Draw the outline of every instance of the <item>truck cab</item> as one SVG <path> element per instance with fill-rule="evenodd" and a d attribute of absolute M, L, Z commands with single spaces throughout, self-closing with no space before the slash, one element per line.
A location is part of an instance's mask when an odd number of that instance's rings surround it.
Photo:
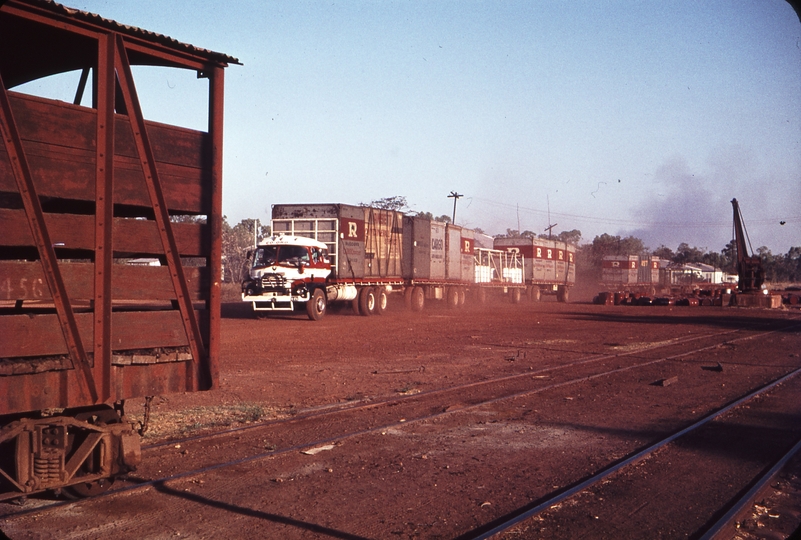
<path fill-rule="evenodd" d="M 248 255 L 248 273 L 242 284 L 242 301 L 252 303 L 254 311 L 293 311 L 298 303 L 306 303 L 310 318 L 315 319 L 322 317 L 326 306 L 326 284 L 332 270 L 326 245 L 313 239 L 297 236 L 277 235 L 265 239 Z"/>

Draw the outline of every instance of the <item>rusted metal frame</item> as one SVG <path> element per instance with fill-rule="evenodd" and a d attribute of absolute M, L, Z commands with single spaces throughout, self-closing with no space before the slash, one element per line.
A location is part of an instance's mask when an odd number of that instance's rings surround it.
<path fill-rule="evenodd" d="M 189 292 L 167 207 L 143 115 L 138 99 L 135 86 L 122 35 L 117 34 L 115 55 L 117 71 L 123 97 L 128 111 L 134 138 L 162 244 L 175 291 L 176 299 L 181 315 L 192 355 L 193 373 L 197 373 L 201 358 L 207 357 L 199 326 Z M 193 375 L 187 378 L 187 389 L 192 389 L 197 382 Z"/>
<path fill-rule="evenodd" d="M 94 361 L 95 380 L 100 382 L 102 401 L 108 400 L 111 396 L 112 326 L 113 210 L 114 124 L 114 100 L 116 84 L 115 61 L 116 34 L 108 34 L 98 37 L 97 83 L 95 93 L 97 102 L 96 171 L 95 182 L 96 194 L 95 198 L 94 293 L 93 311 Z"/>
<path fill-rule="evenodd" d="M 26 4 L 10 0 L 7 4 L 2 5 L 2 10 L 7 13 L 28 20 L 64 30 L 72 33 L 94 38 L 98 35 L 98 29 L 97 25 L 84 21 L 77 20 L 49 10 Z"/>
<path fill-rule="evenodd" d="M 0 3 L 4 12 L 26 19 L 87 37 L 96 38 L 101 34 L 116 33 L 107 26 L 69 16 L 49 10 L 9 0 L 8 4 Z M 208 66 L 209 60 L 206 56 L 148 41 L 142 37 L 125 34 L 125 38 L 128 48 L 169 62 L 175 67 L 179 67 L 201 71 Z M 227 66 L 226 62 L 217 62 L 221 66 Z"/>
<path fill-rule="evenodd" d="M 20 492 L 25 492 L 25 486 L 19 483 L 7 473 L 4 470 L 0 469 L 0 475 Z M 0 493 L 0 500 L 2 500 L 2 493 Z"/>
<path fill-rule="evenodd" d="M 73 479 L 83 464 L 96 448 L 104 439 L 108 439 L 108 434 L 101 432 L 94 432 L 89 434 L 77 450 L 73 454 L 64 466 L 67 477 L 66 481 L 68 482 Z M 99 478 L 110 474 L 110 468 L 108 464 L 109 456 L 107 455 L 105 459 L 100 463 L 101 472 L 95 473 Z"/>
<path fill-rule="evenodd" d="M 84 95 L 85 91 L 86 85 L 88 81 L 90 69 L 89 67 L 84 67 L 82 71 L 78 86 L 76 90 L 76 94 L 73 103 L 75 105 L 80 105 Z"/>
<path fill-rule="evenodd" d="M 0 443 L 10 441 L 18 437 L 23 434 L 29 433 L 26 429 L 26 424 L 20 422 L 17 426 L 6 432 L 0 438 Z M 0 475 L 16 487 L 19 492 L 25 492 L 25 486 L 17 481 L 20 478 L 14 478 L 9 474 L 5 472 L 1 467 L 0 470 Z M 15 465 L 16 469 L 14 472 L 18 474 L 22 468 Z M 0 500 L 2 500 L 2 495 L 0 492 Z M 17 447 L 22 445 L 16 444 Z"/>
<path fill-rule="evenodd" d="M 44 218 L 44 214 L 34 184 L 30 168 L 22 146 L 19 132 L 15 123 L 8 94 L 4 83 L 0 74 L 0 127 L 9 159 L 17 184 L 34 241 L 38 250 L 43 269 L 56 309 L 59 321 L 68 351 L 77 375 L 78 389 L 84 401 L 97 402 L 98 396 L 92 376 L 91 368 L 83 345 L 58 262 Z"/>
<path fill-rule="evenodd" d="M 206 69 L 209 65 L 209 60 L 202 56 L 197 55 L 190 52 L 172 48 L 162 47 L 155 43 L 149 42 L 135 36 L 129 36 L 125 36 L 126 45 L 129 50 L 139 52 L 147 55 L 151 57 L 160 59 L 170 63 L 169 67 L 177 67 L 202 71 Z"/>
<path fill-rule="evenodd" d="M 210 322 L 209 343 L 209 380 L 207 386 L 213 389 L 219 382 L 219 366 L 221 313 L 222 251 L 222 171 L 223 149 L 224 73 L 223 68 L 216 66 L 210 69 L 209 92 L 209 124 L 208 129 L 211 147 L 211 212 L 208 218 L 211 240 L 209 265 L 210 269 L 210 296 L 208 305 Z"/>

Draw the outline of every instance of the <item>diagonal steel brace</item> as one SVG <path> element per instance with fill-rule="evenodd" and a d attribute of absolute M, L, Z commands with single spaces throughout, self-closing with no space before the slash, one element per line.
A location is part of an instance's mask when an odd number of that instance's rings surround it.
<path fill-rule="evenodd" d="M 206 356 L 205 349 L 180 258 L 158 172 L 156 166 L 154 154 L 137 94 L 123 38 L 119 33 L 117 37 L 116 58 L 117 71 L 124 103 L 128 113 L 138 154 L 151 202 L 177 300 L 192 355 L 194 373 L 198 373 L 200 359 Z M 196 381 L 188 381 L 191 385 Z"/>
<path fill-rule="evenodd" d="M 84 402 L 90 395 L 92 403 L 96 403 L 98 399 L 90 365 L 78 329 L 74 312 L 71 306 L 55 252 L 47 229 L 41 204 L 34 185 L 30 168 L 26 158 L 17 126 L 14 120 L 8 93 L 0 75 L 0 129 L 22 200 L 33 238 L 39 254 L 45 276 L 56 308 L 58 321 L 61 327 L 73 366 L 78 374 L 78 387 Z"/>

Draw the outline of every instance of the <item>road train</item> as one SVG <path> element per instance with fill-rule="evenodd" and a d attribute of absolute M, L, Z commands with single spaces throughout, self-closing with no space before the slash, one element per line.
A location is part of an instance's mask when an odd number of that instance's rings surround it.
<path fill-rule="evenodd" d="M 326 313 L 328 304 L 347 302 L 361 315 L 382 314 L 386 309 L 389 293 L 402 293 L 409 309 L 421 311 L 429 299 L 444 300 L 452 309 L 462 306 L 469 297 L 482 304 L 489 294 L 506 294 L 513 303 L 519 303 L 524 296 L 537 301 L 543 292 L 555 292 L 560 301 L 567 301 L 569 288 L 575 283 L 575 247 L 560 242 L 526 237 L 494 238 L 470 229 L 386 209 L 342 204 L 319 204 L 272 206 L 272 236 L 265 239 L 248 255 L 247 275 L 242 284 L 242 301 L 250 303 L 256 312 L 292 311 L 303 305 L 310 319 L 319 320 Z"/>

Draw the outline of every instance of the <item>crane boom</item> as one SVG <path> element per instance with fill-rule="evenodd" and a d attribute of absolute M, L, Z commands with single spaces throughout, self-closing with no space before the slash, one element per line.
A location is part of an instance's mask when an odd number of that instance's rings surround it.
<path fill-rule="evenodd" d="M 760 290 L 764 280 L 764 272 L 760 257 L 749 254 L 746 242 L 746 235 L 745 228 L 738 202 L 735 197 L 731 202 L 733 207 L 734 227 L 738 278 L 738 289 L 742 292 L 751 292 Z"/>

